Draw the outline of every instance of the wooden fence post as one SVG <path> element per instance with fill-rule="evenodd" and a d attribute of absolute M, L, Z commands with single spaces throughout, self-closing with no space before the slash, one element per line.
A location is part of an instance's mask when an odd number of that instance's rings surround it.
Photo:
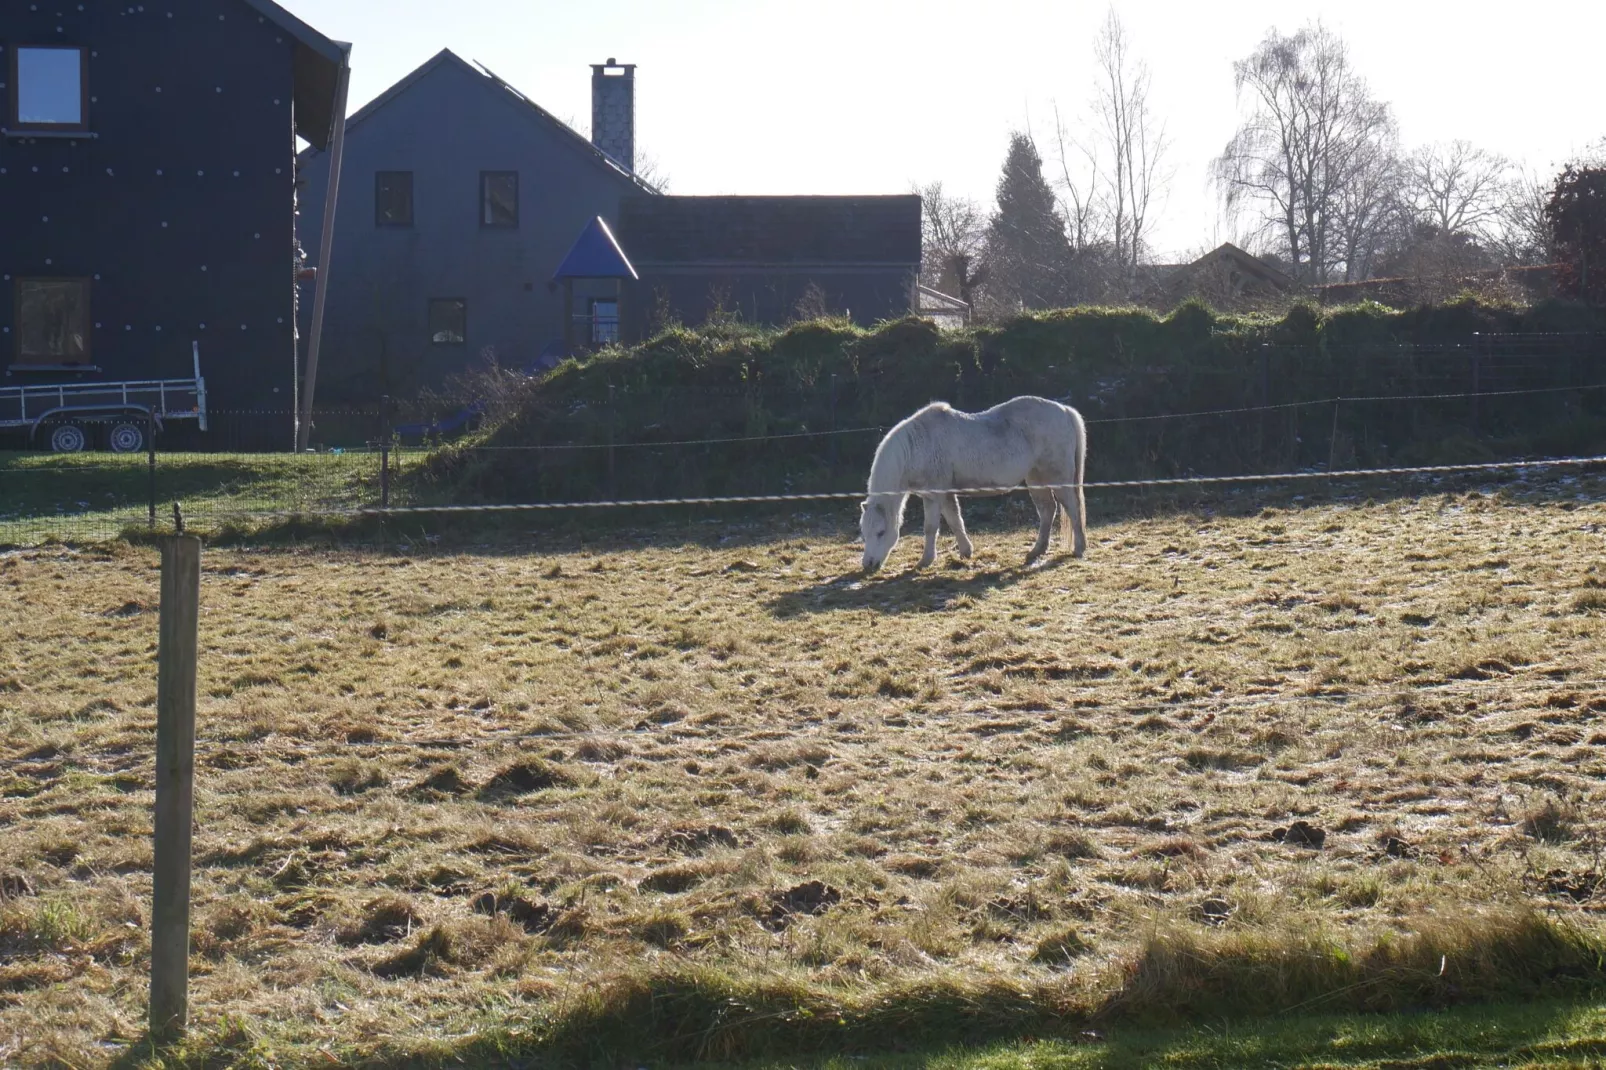
<path fill-rule="evenodd" d="M 1474 332 L 1474 337 L 1471 356 L 1470 423 L 1470 432 L 1474 439 L 1478 437 L 1480 430 L 1480 406 L 1482 353 L 1485 347 L 1485 340 L 1480 332 Z"/>
<path fill-rule="evenodd" d="M 182 1036 L 187 1028 L 187 973 L 190 936 L 189 914 L 200 559 L 200 542 L 196 537 L 172 536 L 161 541 L 161 589 L 159 627 L 151 977 L 149 1026 L 152 1039 L 164 1043 Z"/>
<path fill-rule="evenodd" d="M 617 499 L 617 494 L 615 476 L 615 432 L 616 414 L 615 389 L 613 383 L 608 383 L 608 390 L 607 463 L 607 495 L 610 500 Z"/>
<path fill-rule="evenodd" d="M 829 437 L 829 463 L 831 475 L 835 476 L 838 460 L 838 448 L 836 432 L 838 428 L 837 415 L 837 388 L 838 378 L 836 373 L 831 373 L 829 383 L 829 409 L 830 429 L 832 433 Z"/>
<path fill-rule="evenodd" d="M 1261 408 L 1259 415 L 1259 432 L 1257 448 L 1257 463 L 1263 471 L 1266 467 L 1269 410 L 1271 389 L 1270 349 L 1268 344 L 1263 343 L 1260 347 L 1259 388 L 1259 404 Z"/>
<path fill-rule="evenodd" d="M 148 528 L 154 531 L 156 524 L 157 498 L 156 489 L 156 445 L 155 441 L 156 421 L 153 413 L 147 413 L 146 430 L 147 444 L 148 494 Z"/>
<path fill-rule="evenodd" d="M 393 434 L 390 413 L 390 395 L 382 395 L 380 402 L 381 465 L 380 480 L 380 504 L 382 509 L 389 509 L 390 487 L 390 453 Z"/>

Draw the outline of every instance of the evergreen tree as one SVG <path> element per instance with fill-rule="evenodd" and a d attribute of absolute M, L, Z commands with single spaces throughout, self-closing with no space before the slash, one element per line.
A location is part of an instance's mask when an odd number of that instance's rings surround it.
<path fill-rule="evenodd" d="M 1569 165 L 1557 179 L 1544 213 L 1559 263 L 1558 288 L 1564 295 L 1592 303 L 1606 304 L 1606 168 Z"/>
<path fill-rule="evenodd" d="M 1014 132 L 996 190 L 997 208 L 989 223 L 987 247 L 988 287 L 993 303 L 1002 311 L 1021 306 L 1033 309 L 1061 307 L 1069 303 L 1067 285 L 1070 251 L 1063 222 L 1053 193 L 1042 174 L 1042 160 L 1030 136 Z"/>

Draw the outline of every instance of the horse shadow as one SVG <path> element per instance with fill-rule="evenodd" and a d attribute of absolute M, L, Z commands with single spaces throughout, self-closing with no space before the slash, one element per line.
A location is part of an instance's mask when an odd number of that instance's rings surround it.
<path fill-rule="evenodd" d="M 1056 571 L 1077 563 L 1067 552 L 1046 556 L 1032 567 L 986 559 L 965 562 L 951 558 L 922 570 L 884 571 L 868 576 L 856 570 L 772 597 L 765 606 L 772 616 L 784 618 L 861 609 L 869 609 L 891 616 L 944 611 L 958 607 L 960 599 L 1009 588 L 1033 575 Z"/>

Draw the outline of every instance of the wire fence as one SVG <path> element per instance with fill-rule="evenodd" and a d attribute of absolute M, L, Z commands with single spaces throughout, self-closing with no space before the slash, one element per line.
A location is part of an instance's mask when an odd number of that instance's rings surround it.
<path fill-rule="evenodd" d="M 138 452 L 0 452 L 0 545 L 111 538 L 129 530 L 171 529 L 175 502 L 193 529 L 216 530 L 368 516 L 417 518 L 467 512 L 543 512 L 635 506 L 784 504 L 862 499 L 865 474 L 878 440 L 904 412 L 883 412 L 868 381 L 793 386 L 765 400 L 766 417 L 753 427 L 751 391 L 708 388 L 611 389 L 594 403 L 574 402 L 518 436 L 474 434 L 472 418 L 453 424 L 452 413 L 391 405 L 315 412 L 317 450 L 300 454 L 197 450 L 192 431 L 153 434 Z M 1332 352 L 1262 346 L 1258 382 L 1184 392 L 1188 398 L 1221 402 L 1157 412 L 1149 382 L 1092 380 L 1075 385 L 1000 377 L 970 408 L 1024 393 L 1056 396 L 1077 406 L 1090 428 L 1088 491 L 1092 493 L 1341 477 L 1374 479 L 1512 472 L 1536 464 L 1570 471 L 1596 464 L 1606 451 L 1606 348 L 1596 336 L 1487 336 L 1472 347 L 1357 348 L 1355 362 L 1380 361 L 1404 372 L 1384 374 L 1353 367 L 1331 376 L 1332 385 L 1368 388 L 1280 397 L 1269 371 L 1302 360 L 1339 365 Z M 223 435 L 243 421 L 289 417 L 288 411 L 213 410 L 211 425 Z M 679 409 L 695 405 L 707 420 L 687 420 Z M 87 429 L 104 450 L 111 429 Z M 1305 390 L 1330 379 L 1304 376 Z"/>

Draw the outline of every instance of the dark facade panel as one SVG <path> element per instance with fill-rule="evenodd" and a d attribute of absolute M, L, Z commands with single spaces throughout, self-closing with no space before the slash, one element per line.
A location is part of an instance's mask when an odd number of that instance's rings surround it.
<path fill-rule="evenodd" d="M 0 4 L 0 45 L 7 49 L 40 42 L 78 44 L 88 50 L 88 132 L 78 138 L 0 138 L 0 358 L 8 383 L 62 381 L 62 374 L 13 371 L 18 328 L 12 282 L 19 278 L 68 277 L 90 279 L 92 371 L 77 372 L 78 379 L 121 380 L 188 376 L 192 340 L 198 341 L 214 409 L 283 411 L 284 417 L 261 417 L 263 442 L 288 445 L 295 368 L 293 246 L 295 237 L 293 106 L 296 39 L 242 0 L 168 0 L 148 6 Z"/>

